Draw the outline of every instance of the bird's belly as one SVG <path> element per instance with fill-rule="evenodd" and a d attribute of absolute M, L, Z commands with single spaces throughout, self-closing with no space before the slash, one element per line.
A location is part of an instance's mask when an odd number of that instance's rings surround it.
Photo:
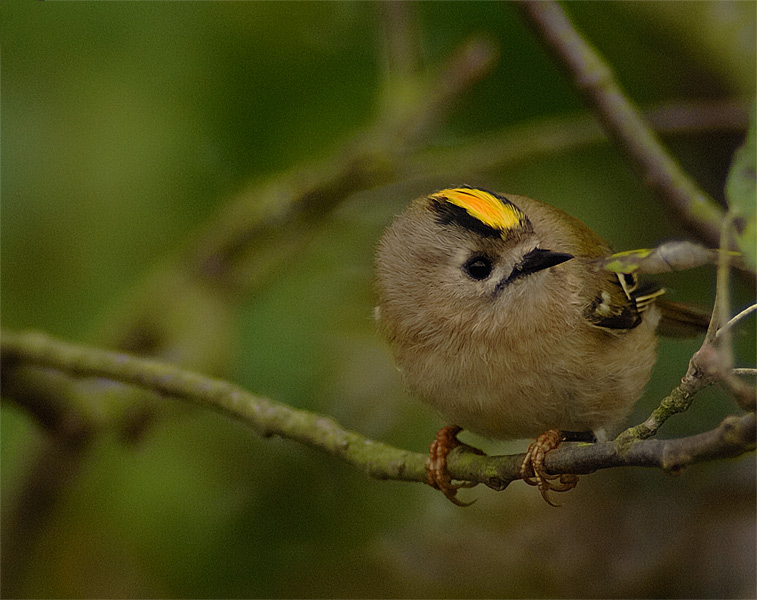
<path fill-rule="evenodd" d="M 405 377 L 409 386 L 429 404 L 438 410 L 447 422 L 488 437 L 506 439 L 532 438 L 549 429 L 573 431 L 592 431 L 602 428 L 613 429 L 626 417 L 641 394 L 648 378 L 653 360 L 643 360 L 636 366 L 607 360 L 607 355 L 599 355 L 593 361 L 579 352 L 572 360 L 562 360 L 559 369 L 536 358 L 532 361 L 521 355 L 515 360 L 512 355 L 489 356 L 479 361 L 460 361 L 453 356 L 441 357 L 433 352 L 422 360 L 415 360 L 415 370 L 405 370 Z M 653 343 L 649 351 L 654 353 Z"/>

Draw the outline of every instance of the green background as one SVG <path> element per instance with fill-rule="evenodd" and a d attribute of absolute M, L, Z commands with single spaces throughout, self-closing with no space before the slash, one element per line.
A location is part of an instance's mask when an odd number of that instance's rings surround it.
<path fill-rule="evenodd" d="M 476 504 L 461 510 L 424 485 L 374 481 L 331 457 L 282 439 L 263 439 L 221 416 L 173 408 L 138 444 L 122 444 L 113 434 L 100 436 L 25 562 L 29 568 L 16 588 L 2 595 L 61 597 L 755 597 L 755 456 L 695 466 L 678 478 L 643 469 L 613 470 L 586 476 L 555 511 L 519 481 L 500 494 L 483 488 L 461 493 Z M 367 2 L 72 3 L 30 2 L 0 4 L 2 52 L 2 325 L 36 329 L 84 342 L 112 318 L 112 311 L 154 266 L 181 244 L 230 197 L 254 182 L 333 155 L 377 115 L 385 83 L 380 4 Z M 307 243 L 237 307 L 231 332 L 217 332 L 231 357 L 196 369 L 218 371 L 245 388 L 278 401 L 334 416 L 343 426 L 404 448 L 423 452 L 442 421 L 403 391 L 387 348 L 374 331 L 372 263 L 375 244 L 388 221 L 415 195 L 462 182 L 541 198 L 588 222 L 620 251 L 686 236 L 609 145 L 595 144 L 505 164 L 487 171 L 414 177 L 355 194 L 309 233 Z M 755 97 L 755 2 L 585 2 L 566 5 L 577 25 L 612 64 L 627 93 L 641 106 L 678 101 Z M 413 3 L 424 66 L 433 68 L 476 33 L 499 46 L 500 60 L 491 74 L 465 94 L 430 143 L 447 150 L 490 131 L 552 116 L 581 114 L 582 104 L 510 5 L 491 2 Z M 2 402 L 2 506 L 5 527 L 46 435 L 13 402 Z M 741 131 L 665 137 L 687 171 L 720 202 L 731 155 L 744 138 Z M 637 423 L 680 379 L 699 340 L 662 341 L 655 374 L 633 416 Z M 697 397 L 691 411 L 666 423 L 661 436 L 703 432 L 739 410 L 723 392 L 713 388 Z M 674 299 L 710 306 L 714 295 L 714 269 L 705 268 L 665 278 Z M 737 336 L 739 364 L 754 364 L 754 319 Z M 523 451 L 527 442 L 496 443 L 464 433 L 463 438 L 491 453 Z M 747 283 L 734 282 L 734 307 L 746 306 L 752 293 Z M 210 326 L 188 313 L 187 329 Z"/>

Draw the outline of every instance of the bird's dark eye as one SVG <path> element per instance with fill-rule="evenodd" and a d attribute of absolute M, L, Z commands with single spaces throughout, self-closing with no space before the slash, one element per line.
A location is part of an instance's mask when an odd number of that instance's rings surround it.
<path fill-rule="evenodd" d="M 475 255 L 465 262 L 463 266 L 465 273 L 473 279 L 479 281 L 487 279 L 491 275 L 493 267 L 492 262 L 488 257 L 480 255 Z"/>

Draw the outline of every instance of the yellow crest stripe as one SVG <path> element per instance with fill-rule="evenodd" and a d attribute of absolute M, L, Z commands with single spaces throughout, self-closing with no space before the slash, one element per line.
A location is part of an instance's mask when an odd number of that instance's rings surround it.
<path fill-rule="evenodd" d="M 470 215 L 489 227 L 502 231 L 507 231 L 522 225 L 525 216 L 515 205 L 490 193 L 483 190 L 472 188 L 454 188 L 442 190 L 431 197 L 443 199 L 466 210 Z"/>

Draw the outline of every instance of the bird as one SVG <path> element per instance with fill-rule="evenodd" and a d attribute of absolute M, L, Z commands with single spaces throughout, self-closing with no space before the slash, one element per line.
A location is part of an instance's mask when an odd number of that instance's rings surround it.
<path fill-rule="evenodd" d="M 533 439 L 519 473 L 528 484 L 537 486 L 544 500 L 555 506 L 549 493 L 567 491 L 577 484 L 577 476 L 548 474 L 544 466 L 545 454 L 569 439 L 607 440 L 625 420 L 644 390 L 656 360 L 657 328 L 665 317 L 663 288 L 653 283 L 640 283 L 634 274 L 616 274 L 605 269 L 596 261 L 613 253 L 609 244 L 583 222 L 550 205 L 521 195 L 496 193 L 485 189 L 460 185 L 417 198 L 391 222 L 381 238 L 376 252 L 377 318 L 379 328 L 393 352 L 396 365 L 409 391 L 439 412 L 446 422 L 431 445 L 427 468 L 429 483 L 456 504 L 465 504 L 455 496 L 462 484 L 453 484 L 446 468 L 447 454 L 460 443 L 456 435 L 464 429 L 492 439 Z M 706 327 L 706 315 L 690 317 L 696 328 Z M 689 317 L 685 311 L 677 310 L 671 318 Z"/>

